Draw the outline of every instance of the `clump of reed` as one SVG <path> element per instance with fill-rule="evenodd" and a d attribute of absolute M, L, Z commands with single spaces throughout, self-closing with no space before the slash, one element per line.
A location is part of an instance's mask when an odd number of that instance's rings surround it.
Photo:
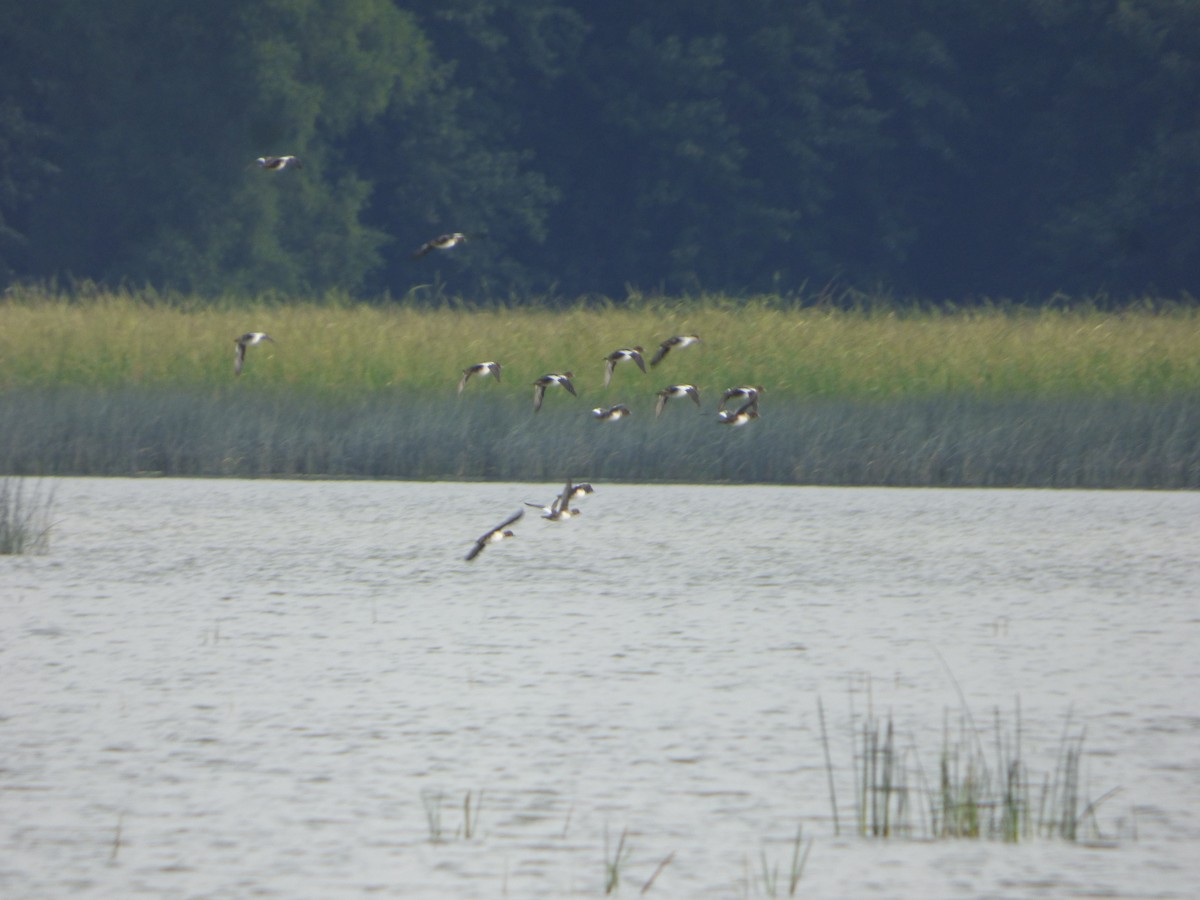
<path fill-rule="evenodd" d="M 627 834 L 627 829 L 623 829 L 614 850 L 610 851 L 610 844 L 608 831 L 606 827 L 604 835 L 604 895 L 609 895 L 619 890 L 622 871 L 628 860 L 631 850 L 626 844 Z"/>
<path fill-rule="evenodd" d="M 17 478 L 0 478 L 0 554 L 13 555 L 44 552 L 48 549 L 54 496 L 52 490 L 43 496 L 40 485 L 35 485 L 31 491 L 26 491 L 26 480 Z"/>
<path fill-rule="evenodd" d="M 447 840 L 447 833 L 444 828 L 442 816 L 446 799 L 442 791 L 425 791 L 420 794 L 425 815 L 430 843 L 441 843 Z M 462 820 L 452 836 L 457 839 L 470 840 L 479 834 L 479 818 L 482 807 L 483 791 L 475 793 L 469 790 L 465 794 L 462 803 Z"/>
<path fill-rule="evenodd" d="M 1093 801 L 1084 801 L 1082 768 L 1084 732 L 1073 728 L 1068 714 L 1052 770 L 1039 777 L 1030 770 L 1024 751 L 1019 703 L 1012 723 L 1006 723 L 997 709 L 994 719 L 990 753 L 986 750 L 987 737 L 964 710 L 955 728 L 945 725 L 935 776 L 931 779 L 915 746 L 900 744 L 892 714 L 881 717 L 869 711 L 857 725 L 854 737 L 854 828 L 859 835 L 873 838 L 984 839 L 1015 843 L 1039 837 L 1076 841 L 1101 838 L 1095 810 L 1116 791 L 1110 791 Z M 841 828 L 831 765 L 827 751 L 835 831 Z M 823 742 L 828 748 L 828 736 L 823 732 Z"/>
<path fill-rule="evenodd" d="M 611 848 L 609 833 L 606 826 L 604 834 L 604 895 L 619 894 L 622 876 L 632 855 L 632 847 L 627 843 L 628 829 L 623 828 L 615 846 Z M 675 853 L 671 852 L 658 863 L 648 878 L 643 883 L 638 894 L 643 895 L 648 894 L 659 877 L 674 859 Z"/>
<path fill-rule="evenodd" d="M 785 880 L 781 882 L 778 864 L 769 861 L 765 850 L 760 854 L 762 887 L 767 896 L 773 898 L 782 896 L 795 897 L 813 844 L 811 839 L 805 843 L 803 836 L 803 827 L 799 826 L 790 846 L 791 850 L 790 859 Z"/>

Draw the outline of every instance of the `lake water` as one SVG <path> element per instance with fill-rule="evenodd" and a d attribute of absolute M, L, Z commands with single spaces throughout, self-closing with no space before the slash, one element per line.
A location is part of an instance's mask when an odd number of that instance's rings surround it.
<path fill-rule="evenodd" d="M 7 897 L 600 897 L 622 831 L 621 894 L 634 897 L 668 856 L 647 897 L 770 897 L 762 860 L 786 873 L 797 828 L 812 845 L 797 897 L 1195 897 L 1200 879 L 1200 494 L 598 485 L 572 522 L 548 523 L 530 509 L 513 540 L 490 546 L 471 564 L 462 559 L 476 537 L 528 501 L 549 502 L 558 485 L 55 479 L 54 530 L 48 555 L 0 558 L 0 895 Z M 935 780 L 944 725 L 969 713 L 988 736 L 996 713 L 1012 729 L 1019 701 L 1021 758 L 1037 778 L 1053 774 L 1064 731 L 1086 730 L 1081 771 L 1085 799 L 1105 798 L 1085 842 L 868 839 L 853 833 L 853 731 L 869 708 L 893 719 L 899 741 Z M 817 701 L 825 708 L 841 828 L 835 834 Z"/>

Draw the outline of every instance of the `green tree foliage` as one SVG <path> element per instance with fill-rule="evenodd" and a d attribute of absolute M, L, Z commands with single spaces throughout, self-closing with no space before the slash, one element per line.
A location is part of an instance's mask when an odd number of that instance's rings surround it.
<path fill-rule="evenodd" d="M 58 67 L 48 103 L 58 136 L 58 177 L 43 195 L 30 227 L 34 274 L 63 273 L 113 279 L 131 278 L 209 292 L 231 289 L 297 291 L 341 287 L 353 291 L 379 262 L 379 249 L 387 237 L 359 220 L 370 195 L 371 181 L 340 165 L 338 141 L 354 127 L 380 115 L 396 97 L 417 92 L 430 64 L 428 51 L 411 18 L 385 0 L 216 0 L 202 4 L 173 0 L 130 0 L 109 4 L 48 0 L 38 18 L 44 40 L 62 52 L 47 63 Z M 260 171 L 252 162 L 262 154 L 300 155 L 305 168 L 275 173 Z"/>
<path fill-rule="evenodd" d="M 591 94 L 598 109 L 598 141 L 617 164 L 611 166 L 593 241 L 625 236 L 616 259 L 630 272 L 657 272 L 652 283 L 676 290 L 716 285 L 732 290 L 765 290 L 796 285 L 810 277 L 831 278 L 844 268 L 835 227 L 838 184 L 847 168 L 860 163 L 874 144 L 880 114 L 871 108 L 861 73 L 842 65 L 845 32 L 821 2 L 778 4 L 763 1 L 709 3 L 705 17 L 689 16 L 690 3 L 664 3 L 630 8 L 632 26 L 608 37 L 615 46 L 594 46 L 588 56 Z"/>
<path fill-rule="evenodd" d="M 1086 18 L 1078 14 L 1052 34 L 1060 57 L 1070 61 L 1058 74 L 1049 111 L 1037 120 L 1053 136 L 1046 165 L 1056 178 L 1047 195 L 1046 226 L 1038 235 L 1030 262 L 1067 278 L 1073 273 L 1085 273 L 1093 282 L 1118 287 L 1133 285 L 1195 288 L 1200 270 L 1200 58 L 1200 5 L 1180 0 L 1110 3 L 1102 16 Z"/>
<path fill-rule="evenodd" d="M 431 284 L 464 295 L 621 293 L 626 285 L 674 291 L 813 290 L 828 282 L 936 296 L 1197 290 L 1200 275 L 1200 5 L 1190 0 L 895 0 L 871 5 L 849 0 L 734 0 L 588 3 L 578 0 L 232 0 L 45 0 L 0 5 L 0 278 L 82 277 L 199 290 L 419 294 Z M 413 248 L 448 230 L 473 235 L 466 248 L 413 260 Z M 298 154 L 304 169 L 264 173 L 256 156 Z"/>
<path fill-rule="evenodd" d="M 385 129 L 367 129 L 356 143 L 365 167 L 375 174 L 376 200 L 368 217 L 401 241 L 380 274 L 381 285 L 398 294 L 415 285 L 438 284 L 451 293 L 503 295 L 545 290 L 555 282 L 564 254 L 554 246 L 546 248 L 548 214 L 571 185 L 552 183 L 546 161 L 574 138 L 560 131 L 548 111 L 549 103 L 560 101 L 559 86 L 565 74 L 576 65 L 576 55 L 587 27 L 582 17 L 552 0 L 420 0 L 410 4 L 439 61 L 430 89 L 410 102 L 393 104 Z M 468 252 L 432 255 L 414 263 L 411 250 L 440 233 L 455 231 L 473 235 Z"/>
<path fill-rule="evenodd" d="M 39 48 L 28 5 L 4 4 L 0 6 L 0 59 L 7 60 L 7 65 L 0 66 L 0 280 L 6 281 L 28 268 L 28 221 L 33 204 L 47 183 L 58 171 L 50 156 L 54 133 L 46 121 L 38 118 L 38 109 L 44 101 L 47 86 L 38 76 L 43 48 Z"/>

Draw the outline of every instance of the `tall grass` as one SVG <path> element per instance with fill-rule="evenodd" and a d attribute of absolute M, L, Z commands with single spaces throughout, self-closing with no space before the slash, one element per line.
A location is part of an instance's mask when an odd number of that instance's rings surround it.
<path fill-rule="evenodd" d="M 43 496 L 40 486 L 36 486 L 28 493 L 23 479 L 0 478 L 0 555 L 12 555 L 43 552 L 48 548 L 53 504 L 53 491 Z"/>
<path fill-rule="evenodd" d="M 233 338 L 248 330 L 266 330 L 279 344 L 251 349 L 243 379 L 248 390 L 284 388 L 351 399 L 368 394 L 452 396 L 462 367 L 490 358 L 505 365 L 504 384 L 491 386 L 500 397 L 526 396 L 529 382 L 545 372 L 570 369 L 590 399 L 652 391 L 672 381 L 692 381 L 709 393 L 737 383 L 764 384 L 770 398 L 896 399 L 959 393 L 1003 398 L 1079 395 L 1175 395 L 1200 389 L 1200 311 L 1190 305 L 1105 312 L 1092 307 L 1037 309 L 990 307 L 973 310 L 912 313 L 886 306 L 850 310 L 808 306 L 786 307 L 767 298 L 736 304 L 720 298 L 614 306 L 485 308 L 251 302 L 237 307 L 181 301 L 171 304 L 129 293 L 101 293 L 79 300 L 18 289 L 0 302 L 0 387 L 226 387 L 232 379 Z M 679 332 L 700 332 L 705 343 L 670 355 L 649 377 L 620 369 L 609 391 L 602 390 L 603 357 L 615 347 L 640 344 L 651 350 L 660 340 Z"/>
<path fill-rule="evenodd" d="M 1010 400 L 968 397 L 905 398 L 886 403 L 846 400 L 764 404 L 761 419 L 737 430 L 717 424 L 711 403 L 703 414 L 690 404 L 668 407 L 657 421 L 649 397 L 633 404 L 634 415 L 618 424 L 598 423 L 588 416 L 586 400 L 559 393 L 535 416 L 528 401 L 470 395 L 459 402 L 365 396 L 352 403 L 316 398 L 297 392 L 252 392 L 233 386 L 215 390 L 41 389 L 0 394 L 0 471 L 30 475 L 304 476 L 473 480 L 557 480 L 565 470 L 609 480 L 854 485 L 1200 488 L 1200 402 L 1187 398 L 1105 398 Z"/>
<path fill-rule="evenodd" d="M 1039 777 L 1032 772 L 1025 754 L 1019 705 L 1011 722 L 1006 722 L 997 709 L 991 735 L 992 751 L 987 750 L 987 736 L 966 711 L 959 716 L 956 727 L 945 727 L 934 778 L 930 776 L 916 745 L 902 743 L 891 715 L 880 717 L 869 711 L 857 725 L 854 754 L 854 793 L 858 834 L 874 838 L 961 839 L 988 839 L 1014 843 L 1040 837 L 1077 841 L 1101 836 L 1094 812 L 1115 790 L 1084 803 L 1082 763 L 1084 736 L 1067 715 L 1052 769 Z"/>
<path fill-rule="evenodd" d="M 855 309 L 705 298 L 689 303 L 581 304 L 568 309 L 350 304 L 342 302 L 203 304 L 184 298 L 95 292 L 81 298 L 13 291 L 0 304 L 0 471 L 12 473 L 234 475 L 540 479 L 566 469 L 612 479 L 850 484 L 1200 487 L 1200 312 L 1180 305 L 1127 310 L 990 308 L 971 311 L 909 313 L 882 305 Z M 674 352 L 648 375 L 620 366 L 609 389 L 602 388 L 603 357 L 617 346 L 652 346 L 673 333 L 695 331 L 705 338 L 700 346 Z M 765 385 L 761 419 L 743 428 L 718 426 L 712 414 L 722 388 L 745 383 Z M 541 414 L 532 415 L 530 381 L 546 371 L 574 370 L 579 398 L 552 391 Z M 652 404 L 657 389 L 680 381 L 699 385 L 706 414 L 672 403 L 656 422 Z M 463 366 L 488 358 L 504 364 L 503 382 L 471 382 L 461 399 L 455 390 Z M 250 349 L 242 377 L 233 377 L 233 336 L 264 329 L 279 342 Z M 615 402 L 628 403 L 635 416 L 611 426 L 590 420 L 589 408 Z"/>

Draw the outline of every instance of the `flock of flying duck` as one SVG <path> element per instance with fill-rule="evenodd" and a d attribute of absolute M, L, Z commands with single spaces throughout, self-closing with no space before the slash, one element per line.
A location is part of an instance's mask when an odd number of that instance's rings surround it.
<path fill-rule="evenodd" d="M 717 412 L 717 422 L 735 427 L 744 425 L 758 418 L 762 386 L 740 386 L 724 390 Z M 581 511 L 570 506 L 571 500 L 593 493 L 591 484 L 574 484 L 569 477 L 563 491 L 548 506 L 526 502 L 526 506 L 541 509 L 543 519 L 555 522 L 564 521 L 579 515 Z M 533 382 L 533 409 L 536 414 L 542 407 L 547 389 L 557 386 L 573 396 L 578 396 L 572 381 L 573 372 L 566 371 L 543 374 Z M 631 361 L 646 375 L 647 367 L 642 346 L 620 348 L 605 356 L 604 387 L 609 387 L 618 364 Z M 478 538 L 465 558 L 473 561 L 487 545 L 515 536 L 511 526 L 523 517 L 525 510 L 520 510 Z M 413 252 L 413 258 L 420 258 L 433 251 L 449 251 L 482 234 L 454 232 L 438 236 L 424 243 Z M 672 384 L 658 391 L 654 416 L 661 416 L 669 400 L 688 398 L 701 408 L 699 391 L 694 384 Z M 489 376 L 500 383 L 502 366 L 494 361 L 484 361 L 464 368 L 457 388 L 460 396 L 472 377 L 483 379 Z M 248 332 L 235 339 L 234 375 L 241 375 L 247 348 L 266 342 L 276 343 L 266 332 Z M 672 350 L 686 348 L 702 342 L 697 334 L 671 336 L 660 343 L 649 363 L 650 368 L 656 367 Z M 268 171 L 303 168 L 300 159 L 293 155 L 259 157 L 256 161 L 258 167 Z M 590 414 L 599 421 L 616 422 L 632 414 L 630 408 L 622 403 L 594 408 Z M 735 409 L 726 408 L 731 400 L 742 401 Z"/>
<path fill-rule="evenodd" d="M 760 386 L 740 386 L 724 390 L 717 412 L 718 422 L 733 426 L 742 426 L 758 417 L 760 397 L 764 389 Z M 526 506 L 541 510 L 543 519 L 555 522 L 564 521 L 579 515 L 581 511 L 570 506 L 572 500 L 593 493 L 592 484 L 575 484 L 569 477 L 562 492 L 547 506 L 526 501 Z M 572 381 L 573 372 L 549 372 L 532 382 L 534 390 L 533 406 L 535 414 L 541 409 L 547 389 L 557 386 L 573 396 L 578 396 Z M 465 558 L 468 562 L 474 560 L 488 545 L 513 537 L 512 526 L 524 516 L 524 510 L 519 510 L 498 525 L 479 536 Z M 646 375 L 647 367 L 642 346 L 618 348 L 604 358 L 604 387 L 608 387 L 618 364 L 631 361 Z M 654 416 L 661 416 L 668 401 L 677 398 L 689 398 L 700 408 L 701 404 L 698 388 L 691 384 L 672 384 L 658 392 Z M 490 360 L 472 365 L 462 370 L 457 390 L 460 396 L 473 376 L 483 379 L 490 377 L 500 383 L 502 367 L 499 363 Z M 650 361 L 650 367 L 657 366 L 672 349 L 689 347 L 702 341 L 697 334 L 673 336 L 663 341 Z M 600 421 L 619 421 L 632 413 L 627 405 L 619 404 L 594 408 L 591 415 Z M 735 410 L 727 407 L 734 400 L 741 401 Z"/>
<path fill-rule="evenodd" d="M 738 386 L 723 391 L 716 418 L 720 423 L 735 426 L 744 425 L 758 417 L 760 398 L 764 389 L 760 386 Z M 570 506 L 572 500 L 594 492 L 592 485 L 585 483 L 575 485 L 569 477 L 561 494 L 548 505 L 525 502 L 526 506 L 541 510 L 543 519 L 555 522 L 564 521 L 579 515 L 581 511 Z M 524 509 L 518 511 L 479 537 L 466 556 L 466 561 L 472 561 L 490 544 L 514 537 L 512 526 L 524 516 Z M 534 413 L 541 409 L 548 388 L 559 387 L 573 396 L 577 396 L 572 380 L 573 372 L 547 373 L 534 380 Z M 604 386 L 609 387 L 617 364 L 632 361 L 645 375 L 647 367 L 642 346 L 618 348 L 605 357 Z M 701 405 L 698 388 L 691 384 L 675 384 L 658 391 L 654 416 L 661 416 L 668 401 L 677 398 L 690 398 L 699 409 Z M 488 378 L 500 383 L 502 366 L 494 361 L 485 361 L 464 368 L 457 389 L 461 396 L 471 377 Z M 661 343 L 650 361 L 650 367 L 657 366 L 672 349 L 688 347 L 701 342 L 698 334 L 672 336 Z M 618 421 L 631 413 L 625 404 L 593 408 L 592 416 L 601 421 Z M 734 400 L 741 402 L 735 409 L 727 407 Z"/>
<path fill-rule="evenodd" d="M 758 417 L 760 397 L 764 390 L 761 386 L 741 386 L 728 389 L 723 393 L 718 409 L 718 422 L 740 427 Z M 535 413 L 542 409 L 547 389 L 558 386 L 573 396 L 578 396 L 572 380 L 573 371 L 545 373 L 534 381 L 533 408 Z M 631 361 L 645 374 L 647 370 L 643 347 L 621 347 L 604 357 L 604 387 L 609 387 L 617 365 L 622 362 Z M 675 398 L 689 398 L 700 408 L 699 388 L 692 384 L 672 384 L 658 391 L 655 412 L 656 417 L 661 416 L 668 400 Z M 490 376 L 498 383 L 501 379 L 502 366 L 494 361 L 485 361 L 463 368 L 457 391 L 461 395 L 473 376 L 484 378 Z M 649 363 L 650 367 L 657 366 L 672 348 L 683 348 L 702 342 L 697 334 L 673 336 L 662 342 Z M 591 412 L 596 419 L 603 421 L 618 421 L 632 413 L 627 405 L 620 403 L 614 405 L 594 408 Z M 735 398 L 744 401 L 736 410 L 725 409 L 728 402 Z"/>

